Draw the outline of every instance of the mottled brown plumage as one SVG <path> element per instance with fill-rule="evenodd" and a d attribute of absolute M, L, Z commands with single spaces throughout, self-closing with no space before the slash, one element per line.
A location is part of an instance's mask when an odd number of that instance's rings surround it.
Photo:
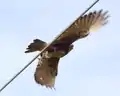
<path fill-rule="evenodd" d="M 65 56 L 72 50 L 74 46 L 73 45 L 74 42 L 82 38 L 88 37 L 87 36 L 91 33 L 89 32 L 95 31 L 100 28 L 104 25 L 107 24 L 107 19 L 109 16 L 107 15 L 107 11 L 105 12 L 102 11 L 104 10 L 99 10 L 101 11 L 97 11 L 91 12 L 88 14 L 78 18 L 70 27 L 66 29 L 64 33 L 56 40 L 52 43 L 52 45 L 48 47 L 46 51 L 41 54 L 41 58 L 39 59 L 37 67 L 34 75 L 35 79 L 35 81 L 39 84 L 47 86 L 45 87 L 53 88 L 55 84 L 55 79 L 58 73 L 58 64 L 61 58 Z M 46 45 L 47 47 L 47 43 L 41 40 L 37 39 L 35 39 L 33 43 L 30 44 L 25 52 L 26 53 L 38 51 L 41 51 Z"/>

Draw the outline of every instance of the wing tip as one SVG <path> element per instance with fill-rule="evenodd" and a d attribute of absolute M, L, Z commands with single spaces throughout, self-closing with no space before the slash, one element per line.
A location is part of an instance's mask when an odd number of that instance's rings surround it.
<path fill-rule="evenodd" d="M 100 9 L 100 10 L 95 13 L 97 14 L 94 14 L 94 18 L 95 17 L 93 21 L 93 23 L 90 28 L 90 32 L 94 32 L 100 29 L 101 27 L 106 25 L 107 23 L 108 25 L 108 18 L 111 16 L 109 15 L 108 14 L 109 11 L 105 11 L 102 9 Z M 94 10 L 94 12 L 95 12 L 95 11 Z"/>

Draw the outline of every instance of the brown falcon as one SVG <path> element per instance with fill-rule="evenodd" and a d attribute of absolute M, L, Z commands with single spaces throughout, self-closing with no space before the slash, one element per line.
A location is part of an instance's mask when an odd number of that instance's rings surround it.
<path fill-rule="evenodd" d="M 87 37 L 90 33 L 91 32 L 95 31 L 103 26 L 108 22 L 107 20 L 109 16 L 106 14 L 108 13 L 107 11 L 103 12 L 103 10 L 101 10 L 97 11 L 91 12 L 83 16 L 81 16 L 75 21 L 74 22 L 70 27 L 66 29 L 64 33 L 48 47 L 46 51 L 41 54 L 41 58 L 39 58 L 38 64 L 34 75 L 35 81 L 39 84 L 43 85 L 50 88 L 53 88 L 55 84 L 55 79 L 58 73 L 58 65 L 60 58 L 64 57 L 67 54 L 73 49 L 73 43 L 79 39 Z M 33 43 L 30 44 L 25 52 L 26 53 L 38 51 L 40 51 L 47 46 L 47 43 L 41 40 L 37 39 L 33 40 Z"/>

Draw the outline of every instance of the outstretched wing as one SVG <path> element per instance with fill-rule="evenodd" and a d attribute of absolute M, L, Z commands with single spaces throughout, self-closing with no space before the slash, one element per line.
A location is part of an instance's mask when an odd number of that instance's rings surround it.
<path fill-rule="evenodd" d="M 27 53 L 38 51 L 41 51 L 47 44 L 47 43 L 39 39 L 35 39 L 34 41 L 33 39 L 33 43 L 31 43 L 27 46 L 29 47 L 25 49 L 28 49 L 24 52 Z"/>
<path fill-rule="evenodd" d="M 65 30 L 65 32 L 53 43 L 63 43 L 61 42 L 68 44 L 70 44 L 81 38 L 83 38 L 87 36 L 88 36 L 89 32 L 95 31 L 100 28 L 108 22 L 107 19 L 109 16 L 107 15 L 108 11 L 104 12 L 102 11 L 104 10 L 99 10 L 101 11 L 97 11 L 91 12 L 88 14 L 78 18 L 70 27 Z"/>
<path fill-rule="evenodd" d="M 35 80 L 37 83 L 43 85 L 41 86 L 45 86 L 49 88 L 54 88 L 56 76 L 57 76 L 58 68 L 59 58 L 47 58 L 41 57 L 43 58 L 40 58 L 34 75 Z"/>

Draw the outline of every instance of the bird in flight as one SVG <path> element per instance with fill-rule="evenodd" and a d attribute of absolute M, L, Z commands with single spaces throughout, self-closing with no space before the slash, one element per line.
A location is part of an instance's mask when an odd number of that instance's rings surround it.
<path fill-rule="evenodd" d="M 71 24 L 69 28 L 68 27 L 62 35 L 58 38 L 48 47 L 46 51 L 44 51 L 41 55 L 39 59 L 38 57 L 38 64 L 36 68 L 36 70 L 34 74 L 34 78 L 37 83 L 48 88 L 54 88 L 55 84 L 55 80 L 57 75 L 58 75 L 58 66 L 60 59 L 67 55 L 74 47 L 73 43 L 78 40 L 86 37 L 91 33 L 89 32 L 94 32 L 101 28 L 103 26 L 107 24 L 108 23 L 108 19 L 109 15 L 108 16 L 108 11 L 98 10 L 100 11 L 94 11 L 79 17 L 78 19 L 73 22 L 73 24 Z M 34 39 L 32 43 L 30 43 L 26 49 L 25 53 L 29 53 L 39 51 L 39 52 L 49 44 L 39 39 Z"/>

